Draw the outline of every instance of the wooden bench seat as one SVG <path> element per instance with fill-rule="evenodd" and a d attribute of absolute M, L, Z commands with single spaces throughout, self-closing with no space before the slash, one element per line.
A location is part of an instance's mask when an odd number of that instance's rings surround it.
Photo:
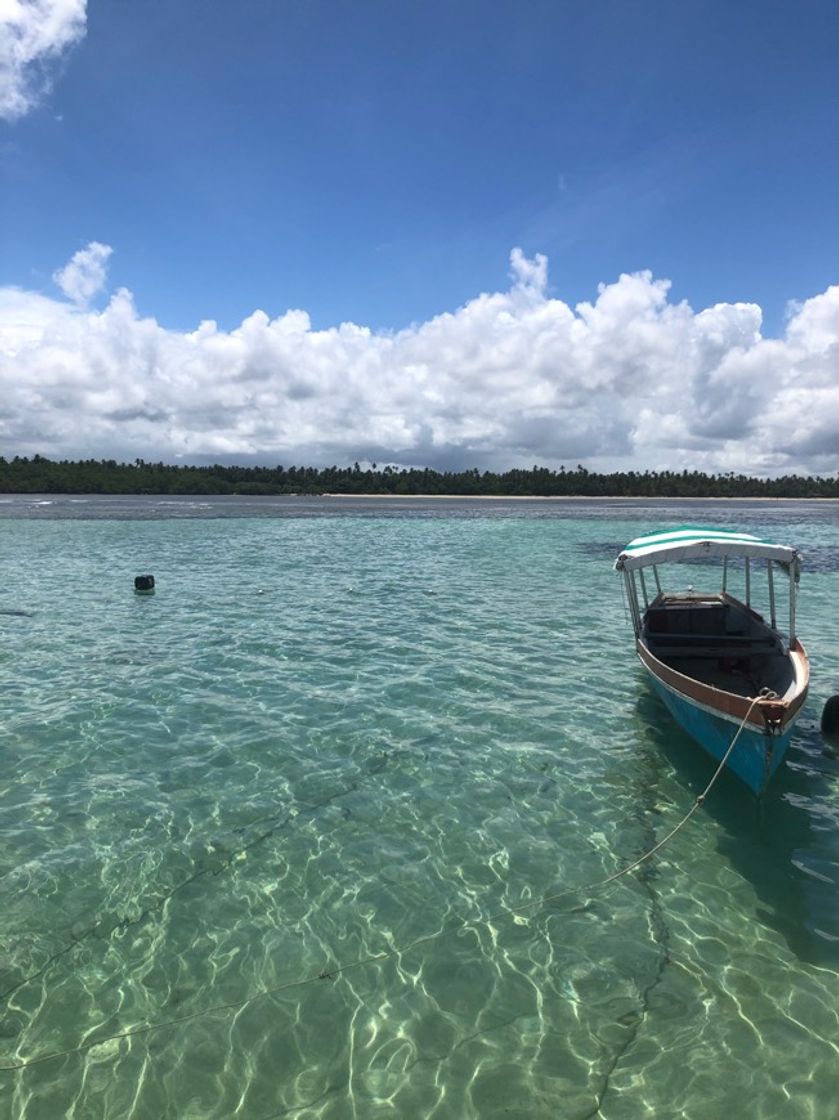
<path fill-rule="evenodd" d="M 753 655 L 766 654 L 777 648 L 776 639 L 770 636 L 750 638 L 742 635 L 653 634 L 647 636 L 648 645 L 654 655 L 667 658 L 678 657 L 702 659 L 729 659 L 744 660 Z"/>
<path fill-rule="evenodd" d="M 746 647 L 763 647 L 775 645 L 776 639 L 769 635 L 762 637 L 751 637 L 741 634 L 654 633 L 647 635 L 647 640 L 654 644 L 662 646 L 679 645 L 693 645 L 698 646 L 710 643 L 725 645 L 738 645 Z"/>

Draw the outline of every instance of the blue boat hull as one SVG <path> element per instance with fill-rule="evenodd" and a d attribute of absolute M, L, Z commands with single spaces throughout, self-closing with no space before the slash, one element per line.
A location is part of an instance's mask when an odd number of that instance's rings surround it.
<path fill-rule="evenodd" d="M 740 726 L 739 721 L 718 715 L 665 685 L 645 666 L 650 683 L 678 724 L 716 761 L 722 760 Z M 770 735 L 749 724 L 743 728 L 736 746 L 727 761 L 727 767 L 757 795 L 761 794 L 781 763 L 791 740 L 792 724 L 788 725 L 781 734 Z"/>

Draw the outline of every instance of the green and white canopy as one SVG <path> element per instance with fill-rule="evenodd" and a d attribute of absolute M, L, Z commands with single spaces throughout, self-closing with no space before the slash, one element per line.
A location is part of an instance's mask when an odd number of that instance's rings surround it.
<path fill-rule="evenodd" d="M 800 556 L 796 549 L 771 542 L 749 534 L 729 530 L 685 526 L 674 529 L 638 537 L 625 546 L 615 562 L 615 568 L 623 572 L 657 564 L 688 559 L 738 557 L 774 560 L 797 576 L 800 565 Z"/>

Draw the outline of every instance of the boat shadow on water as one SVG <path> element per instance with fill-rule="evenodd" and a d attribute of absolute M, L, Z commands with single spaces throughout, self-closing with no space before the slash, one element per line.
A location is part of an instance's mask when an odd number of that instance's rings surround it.
<path fill-rule="evenodd" d="M 825 753 L 817 721 L 807 709 L 798 726 L 786 758 L 766 792 L 757 799 L 731 773 L 723 771 L 701 809 L 719 825 L 717 848 L 720 854 L 754 890 L 761 900 L 755 912 L 759 920 L 783 936 L 792 952 L 803 961 L 827 967 L 839 967 L 839 761 Z M 714 774 L 715 764 L 672 719 L 651 689 L 644 689 L 636 701 L 635 718 L 639 741 L 649 745 L 643 765 L 651 785 L 662 787 L 669 775 L 697 797 Z"/>

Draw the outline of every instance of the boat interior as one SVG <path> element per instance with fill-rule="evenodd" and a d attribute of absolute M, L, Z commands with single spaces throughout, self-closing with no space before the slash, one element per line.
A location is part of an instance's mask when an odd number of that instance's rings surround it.
<path fill-rule="evenodd" d="M 676 595 L 659 594 L 648 606 L 643 617 L 642 639 L 655 657 L 678 672 L 719 689 L 744 696 L 753 696 L 767 686 L 783 698 L 792 695 L 796 688 L 795 668 L 780 634 L 769 626 L 761 616 L 728 594 L 704 595 L 685 593 Z"/>

